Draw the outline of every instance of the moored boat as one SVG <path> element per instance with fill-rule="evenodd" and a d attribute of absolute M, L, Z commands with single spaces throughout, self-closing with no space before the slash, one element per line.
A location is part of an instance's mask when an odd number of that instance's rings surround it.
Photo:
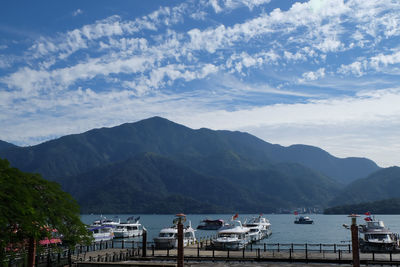
<path fill-rule="evenodd" d="M 140 216 L 135 219 L 132 218 L 134 217 L 129 217 L 126 222 L 121 222 L 117 225 L 116 226 L 114 230 L 114 234 L 115 238 L 126 238 L 140 236 L 143 234 L 143 227 L 139 222 Z"/>
<path fill-rule="evenodd" d="M 200 222 L 202 223 L 197 226 L 197 229 L 202 230 L 217 230 L 221 228 L 224 224 L 224 220 L 220 219 L 213 220 L 209 219 L 205 219 Z"/>
<path fill-rule="evenodd" d="M 361 237 L 359 238 L 360 250 L 362 252 L 392 252 L 400 250 L 399 238 L 398 234 L 392 232 L 389 228 L 385 227 L 384 222 L 376 219 L 368 214 L 368 217 L 365 218 L 366 223 L 359 226 L 359 232 L 361 233 Z"/>
<path fill-rule="evenodd" d="M 250 236 L 249 235 L 250 229 L 242 225 L 240 221 L 232 220 L 230 224 L 225 225 L 218 230 L 217 237 L 212 240 L 212 245 L 214 249 L 229 250 L 237 250 L 241 249 L 245 247 L 249 244 L 250 240 Z"/>
<path fill-rule="evenodd" d="M 169 249 L 176 248 L 178 245 L 178 228 L 176 224 L 172 225 L 174 226 L 164 228 L 160 230 L 158 237 L 154 237 L 155 248 L 158 249 Z M 192 228 L 190 220 L 189 224 L 183 228 L 183 245 L 185 246 L 196 243 L 195 231 L 197 231 Z"/>
<path fill-rule="evenodd" d="M 257 216 L 259 217 L 254 217 L 247 222 L 246 222 L 242 225 L 250 229 L 249 234 L 251 243 L 252 242 L 256 242 L 269 236 L 272 232 L 270 228 L 271 225 L 268 219 L 267 219 L 261 215 Z"/>
<path fill-rule="evenodd" d="M 107 225 L 92 225 L 89 227 L 89 231 L 92 232 L 93 237 L 96 243 L 97 242 L 102 241 L 106 241 L 110 240 L 114 238 L 113 226 Z"/>

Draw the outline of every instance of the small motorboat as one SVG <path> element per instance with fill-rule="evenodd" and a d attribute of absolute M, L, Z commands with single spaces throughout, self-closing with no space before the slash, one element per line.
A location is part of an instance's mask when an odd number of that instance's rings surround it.
<path fill-rule="evenodd" d="M 310 217 L 306 216 L 299 216 L 298 218 L 297 216 L 294 222 L 296 224 L 313 224 L 314 222 Z"/>

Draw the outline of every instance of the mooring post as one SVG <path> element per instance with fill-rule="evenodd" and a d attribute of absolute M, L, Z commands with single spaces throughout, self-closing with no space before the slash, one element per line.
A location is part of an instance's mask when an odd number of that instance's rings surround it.
<path fill-rule="evenodd" d="M 347 217 L 350 217 L 352 222 L 351 227 L 352 246 L 353 266 L 354 267 L 360 267 L 359 245 L 358 234 L 358 228 L 356 220 L 359 215 L 353 214 L 352 214 Z"/>
<path fill-rule="evenodd" d="M 184 252 L 183 233 L 183 222 L 186 221 L 186 216 L 183 214 L 176 214 L 177 218 L 173 221 L 176 222 L 177 222 L 178 234 L 178 242 L 177 261 L 177 267 L 184 267 Z"/>
<path fill-rule="evenodd" d="M 142 257 L 146 257 L 147 255 L 146 256 L 147 252 L 146 254 L 147 250 L 147 230 L 145 229 L 143 229 L 142 238 Z"/>

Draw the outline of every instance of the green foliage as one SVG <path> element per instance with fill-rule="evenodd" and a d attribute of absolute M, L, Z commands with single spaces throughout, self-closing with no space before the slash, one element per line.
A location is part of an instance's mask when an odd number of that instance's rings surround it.
<path fill-rule="evenodd" d="M 24 173 L 15 168 L 11 168 L 7 160 L 0 159 L 0 253 L 3 253 L 5 247 L 11 244 L 20 244 L 24 242 L 29 238 L 33 238 L 39 240 L 45 236 L 51 234 L 44 228 L 55 229 L 63 236 L 63 243 L 69 245 L 73 245 L 80 241 L 88 240 L 88 233 L 84 224 L 80 221 L 79 212 L 79 207 L 74 199 L 68 194 L 62 191 L 59 184 L 47 181 L 43 179 L 37 174 Z"/>
<path fill-rule="evenodd" d="M 374 214 L 400 214 L 400 198 L 390 198 L 392 199 L 387 199 L 379 201 L 359 203 L 360 204 L 347 205 L 337 206 L 325 209 L 323 214 L 363 214 L 368 211 Z"/>

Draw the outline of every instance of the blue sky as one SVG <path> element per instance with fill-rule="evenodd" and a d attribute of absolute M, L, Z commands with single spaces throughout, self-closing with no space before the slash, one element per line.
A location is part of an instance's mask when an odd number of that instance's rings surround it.
<path fill-rule="evenodd" d="M 318 146 L 339 157 L 357 156 L 370 158 L 382 166 L 399 165 L 400 99 L 400 0 L 321 0 L 299 1 L 265 0 L 133 1 L 17 1 L 0 2 L 0 139 L 19 145 L 33 145 L 68 134 L 79 133 L 94 128 L 115 126 L 127 122 L 133 122 L 153 116 L 161 116 L 195 129 L 202 127 L 246 131 L 269 142 L 283 145 L 306 144 Z"/>

